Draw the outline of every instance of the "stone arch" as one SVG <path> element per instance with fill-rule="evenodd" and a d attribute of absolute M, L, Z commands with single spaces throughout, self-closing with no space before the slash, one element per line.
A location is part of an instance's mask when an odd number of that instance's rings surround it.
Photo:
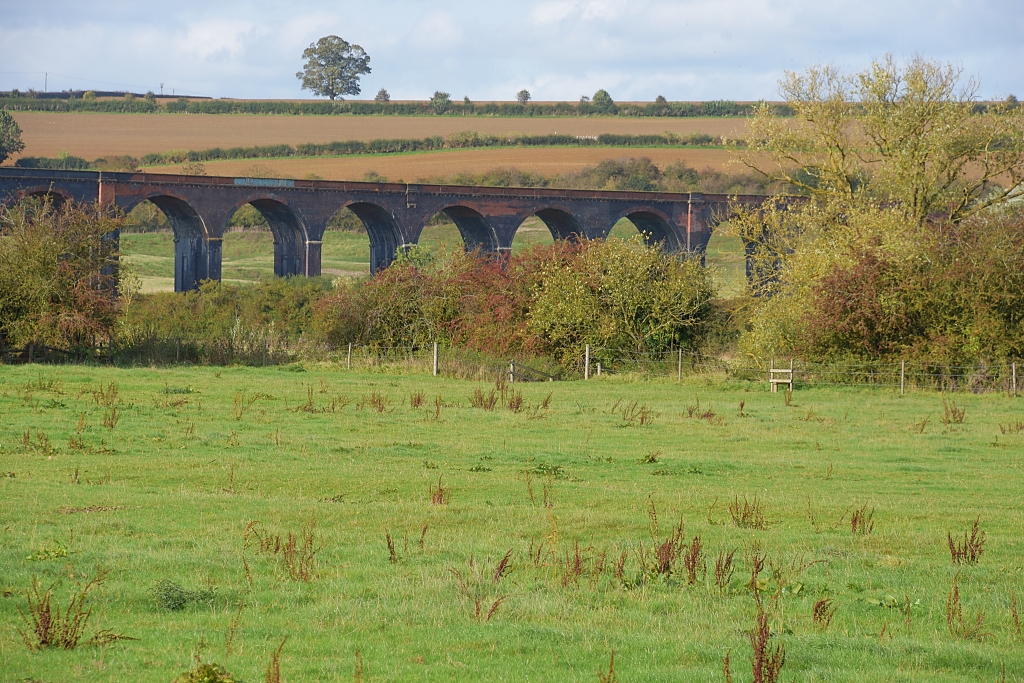
<path fill-rule="evenodd" d="M 572 212 L 556 207 L 547 207 L 534 211 L 520 220 L 519 225 L 530 216 L 536 216 L 543 222 L 550 232 L 553 239 L 558 240 L 575 240 L 587 235 L 585 229 L 581 221 Z"/>
<path fill-rule="evenodd" d="M 440 210 L 439 213 L 443 213 L 456 224 L 462 238 L 467 251 L 478 249 L 484 252 L 494 252 L 498 250 L 499 244 L 497 236 L 493 228 L 484 216 L 477 211 L 469 207 L 461 205 L 453 205 Z"/>
<path fill-rule="evenodd" d="M 652 207 L 640 206 L 628 209 L 619 213 L 604 233 L 606 237 L 618 220 L 625 218 L 631 221 L 648 246 L 659 245 L 665 251 L 678 251 L 681 247 L 676 232 L 672 229 L 670 217 L 663 212 Z"/>
<path fill-rule="evenodd" d="M 274 243 L 274 272 L 276 276 L 283 277 L 306 274 L 306 258 L 307 228 L 297 212 L 285 202 L 268 195 L 257 195 L 237 202 L 232 213 L 248 203 L 259 212 L 269 224 Z"/>
<path fill-rule="evenodd" d="M 396 252 L 399 247 L 405 246 L 405 242 L 401 228 L 395 218 L 385 209 L 377 205 L 366 202 L 351 202 L 343 205 L 350 210 L 361 220 L 367 231 L 370 243 L 370 275 L 388 266 L 394 260 Z"/>
<path fill-rule="evenodd" d="M 138 197 L 136 200 L 122 207 L 127 213 L 144 201 L 150 201 L 163 213 L 172 227 L 175 253 L 174 268 L 174 291 L 179 292 L 196 289 L 202 279 L 220 279 L 220 242 L 216 242 L 215 254 L 211 255 L 211 245 L 207 228 L 202 218 L 190 204 L 182 198 L 169 193 L 162 193 Z"/>
<path fill-rule="evenodd" d="M 42 185 L 23 189 L 16 194 L 16 198 L 30 197 L 42 199 L 50 198 L 54 206 L 58 207 L 66 201 L 75 199 L 70 192 L 53 185 Z"/>

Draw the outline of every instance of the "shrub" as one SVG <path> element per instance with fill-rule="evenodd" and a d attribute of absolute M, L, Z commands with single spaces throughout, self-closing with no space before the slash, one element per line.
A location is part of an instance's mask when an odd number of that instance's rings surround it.
<path fill-rule="evenodd" d="M 197 662 L 190 670 L 182 674 L 173 681 L 173 683 L 241 683 L 241 681 L 219 664 L 213 663 L 203 663 Z"/>
<path fill-rule="evenodd" d="M 65 348 L 92 347 L 97 340 L 108 338 L 117 321 L 121 306 L 114 287 L 117 262 L 117 242 L 108 238 L 117 233 L 124 221 L 122 216 L 69 201 L 57 203 L 49 199 L 26 198 L 9 207 L 0 208 L 0 340 L 12 345 L 45 344 Z"/>

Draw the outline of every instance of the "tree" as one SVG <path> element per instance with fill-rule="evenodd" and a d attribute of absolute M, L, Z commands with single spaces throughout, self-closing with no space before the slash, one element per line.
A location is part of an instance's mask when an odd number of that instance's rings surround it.
<path fill-rule="evenodd" d="M 610 95 L 606 90 L 600 89 L 594 95 L 591 101 L 594 109 L 600 113 L 614 113 L 618 110 Z"/>
<path fill-rule="evenodd" d="M 451 104 L 449 92 L 436 91 L 429 102 L 436 113 L 441 114 L 449 110 Z"/>
<path fill-rule="evenodd" d="M 737 151 L 738 159 L 770 180 L 782 182 L 808 198 L 799 204 L 769 200 L 760 210 L 742 213 L 732 223 L 747 243 L 751 270 L 751 314 L 740 350 L 764 358 L 798 352 L 804 357 L 830 358 L 894 356 L 960 364 L 1000 358 L 1001 350 L 1024 348 L 1024 336 L 997 314 L 993 302 L 1015 301 L 1009 279 L 992 268 L 968 268 L 976 262 L 1018 262 L 1012 239 L 1001 239 L 999 249 L 977 236 L 1000 229 L 1008 236 L 1021 225 L 1020 219 L 995 220 L 1004 210 L 1014 214 L 1024 194 L 1024 112 L 1005 103 L 982 105 L 976 101 L 977 84 L 954 66 L 916 57 L 901 65 L 888 56 L 855 75 L 827 66 L 786 74 L 779 87 L 794 117 L 781 120 L 766 103 L 759 106 L 748 124 L 745 149 Z M 954 289 L 974 272 L 980 273 L 969 288 L 976 304 L 968 305 L 965 291 Z"/>
<path fill-rule="evenodd" d="M 303 70 L 295 74 L 302 81 L 302 89 L 308 89 L 318 95 L 327 97 L 332 101 L 342 95 L 356 95 L 360 94 L 359 77 L 372 71 L 369 66 L 370 58 L 360 46 L 351 44 L 336 35 L 323 37 L 303 51 L 302 58 L 306 60 Z"/>
<path fill-rule="evenodd" d="M 667 102 L 666 98 L 662 95 L 658 95 L 656 98 L 655 103 L 658 104 L 666 104 Z"/>
<path fill-rule="evenodd" d="M 376 103 L 385 104 L 390 102 L 390 95 L 386 89 L 381 88 L 376 95 L 374 99 Z"/>
<path fill-rule="evenodd" d="M 819 198 L 829 197 L 846 203 L 863 200 L 897 205 L 907 218 L 919 226 L 935 215 L 956 222 L 977 211 L 1024 196 L 1024 112 L 1005 103 L 992 105 L 978 113 L 977 84 L 973 79 L 961 82 L 962 69 L 917 57 L 902 66 L 889 56 L 857 74 L 848 74 L 832 66 L 811 67 L 803 73 L 788 72 L 780 84 L 781 93 L 795 116 L 782 120 L 766 102 L 761 104 L 748 124 L 747 149 L 739 158 L 751 168 Z"/>
<path fill-rule="evenodd" d="M 0 110 L 0 164 L 12 155 L 21 152 L 25 146 L 21 138 L 21 129 L 11 114 L 5 110 Z"/>
<path fill-rule="evenodd" d="M 520 105 L 526 105 L 531 99 L 531 95 L 529 91 L 524 89 L 517 93 L 516 98 Z"/>

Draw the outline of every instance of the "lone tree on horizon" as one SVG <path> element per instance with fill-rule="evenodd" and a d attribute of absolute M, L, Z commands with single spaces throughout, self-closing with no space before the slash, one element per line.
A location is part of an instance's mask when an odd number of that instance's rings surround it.
<path fill-rule="evenodd" d="M 302 89 L 308 89 L 318 95 L 327 97 L 332 101 L 342 95 L 356 95 L 360 94 L 359 77 L 372 71 L 369 66 L 370 58 L 360 46 L 351 44 L 336 35 L 323 37 L 303 51 L 302 58 L 307 60 L 302 71 L 296 73 L 296 77 L 302 81 Z"/>
<path fill-rule="evenodd" d="M 517 93 L 516 98 L 520 105 L 526 105 L 531 99 L 531 95 L 529 91 L 524 89 Z"/>

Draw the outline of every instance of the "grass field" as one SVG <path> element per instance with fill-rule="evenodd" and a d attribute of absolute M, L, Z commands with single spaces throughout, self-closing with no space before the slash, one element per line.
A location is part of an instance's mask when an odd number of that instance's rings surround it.
<path fill-rule="evenodd" d="M 62 150 L 90 160 L 98 157 L 125 154 L 140 157 L 148 153 L 179 149 L 194 150 L 211 148 L 279 144 L 323 143 L 344 140 L 369 140 L 381 138 L 422 138 L 471 130 L 489 134 L 519 133 L 524 135 L 557 133 L 594 136 L 605 133 L 632 134 L 656 134 L 668 131 L 684 135 L 701 132 L 714 136 L 741 134 L 746 123 L 741 119 L 716 118 L 656 119 L 605 117 L 581 118 L 496 118 L 307 116 L 163 115 L 83 113 L 11 112 L 23 131 L 24 156 L 55 156 Z"/>
<path fill-rule="evenodd" d="M 474 391 L 490 392 L 494 385 L 422 374 L 352 371 L 332 367 L 119 369 L 25 366 L 0 372 L 0 670 L 8 681 L 169 681 L 198 658 L 221 663 L 244 680 L 257 682 L 284 636 L 280 670 L 285 681 L 596 681 L 613 652 L 618 681 L 722 681 L 722 659 L 729 651 L 736 681 L 751 681 L 752 580 L 766 605 L 773 642 L 785 643 L 784 681 L 983 681 L 1020 680 L 1024 651 L 1012 611 L 1024 593 L 1023 434 L 1005 426 L 1022 423 L 1021 403 L 1000 395 L 955 396 L 964 421 L 943 426 L 940 395 L 851 389 L 797 390 L 790 405 L 761 385 L 606 376 L 589 382 L 515 385 L 523 410 L 471 408 Z M 29 651 L 18 632 L 34 576 L 60 605 L 101 566 L 110 575 L 88 598 L 93 611 L 82 641 L 103 630 L 136 639 Z M 980 563 L 953 566 L 945 535 L 961 536 L 977 517 L 987 537 Z M 686 554 L 700 541 L 692 584 L 683 560 L 668 553 L 671 571 L 659 572 L 655 555 L 681 519 Z M 813 605 L 825 597 L 837 608 L 829 624 L 813 622 Z M 715 580 L 716 559 L 734 550 L 735 575 Z M 947 624 L 948 599 L 955 582 L 963 613 Z M 733 510 L 736 501 L 761 508 L 764 523 Z M 298 535 L 296 557 L 274 545 Z M 851 531 L 854 510 L 872 523 Z M 752 565 L 766 554 L 764 570 L 751 579 Z M 302 555 L 304 527 L 315 552 Z"/>
<path fill-rule="evenodd" d="M 172 291 L 174 282 L 173 237 L 170 233 L 126 233 L 121 236 L 122 257 L 142 280 L 143 292 Z M 225 282 L 248 283 L 273 276 L 273 241 L 269 231 L 226 232 L 223 248 L 222 276 Z M 325 235 L 322 256 L 322 271 L 324 275 L 360 277 L 369 275 L 369 240 L 368 235 L 329 230 Z M 714 267 L 713 274 L 722 296 L 733 296 L 742 292 L 745 275 L 745 259 L 741 242 L 734 236 L 714 235 L 708 247 L 707 263 Z M 423 233 L 420 243 L 427 248 L 462 248 L 463 243 L 455 225 L 429 226 Z M 539 219 L 529 218 L 518 230 L 513 246 L 514 251 L 538 243 L 552 243 L 550 232 Z M 611 237 L 627 239 L 636 234 L 636 229 L 628 220 L 622 220 L 612 229 Z"/>

